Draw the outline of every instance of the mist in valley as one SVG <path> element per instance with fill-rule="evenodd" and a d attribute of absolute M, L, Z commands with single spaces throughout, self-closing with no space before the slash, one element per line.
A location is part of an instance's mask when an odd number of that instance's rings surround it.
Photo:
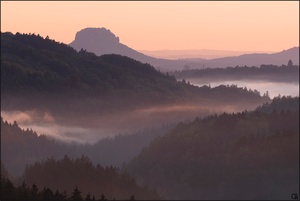
<path fill-rule="evenodd" d="M 260 95 L 268 94 L 269 97 L 272 98 L 279 96 L 299 96 L 299 65 L 293 65 L 293 60 L 288 60 L 287 65 L 282 64 L 281 66 L 273 65 L 270 64 L 268 65 L 263 64 L 258 67 L 254 66 L 241 66 L 210 69 L 212 68 L 192 69 L 188 68 L 184 70 L 180 71 L 174 71 L 169 73 L 175 76 L 178 81 L 184 80 L 189 83 L 200 87 L 206 85 L 206 86 L 215 87 L 221 85 L 242 87 L 252 91 L 256 91 L 260 93 Z"/>
<path fill-rule="evenodd" d="M 7 169 L 6 177 L 13 180 L 14 184 L 21 186 L 22 179 L 32 185 L 36 182 L 40 189 L 49 184 L 54 189 L 57 185 L 56 175 L 63 175 L 60 185 L 60 191 L 68 190 L 68 194 L 78 183 L 86 194 L 91 189 L 98 194 L 98 187 L 112 197 L 121 192 L 113 191 L 117 189 L 127 192 L 142 196 L 143 192 L 149 193 L 146 185 L 155 190 L 147 198 L 160 198 L 158 194 L 170 198 L 179 199 L 212 198 L 254 198 L 247 189 L 259 190 L 261 185 L 269 186 L 265 192 L 253 196 L 256 198 L 274 198 L 272 192 L 283 187 L 279 181 L 284 180 L 283 190 L 277 194 L 283 196 L 297 185 L 297 161 L 299 146 L 299 74 L 299 68 L 289 60 L 287 66 L 260 65 L 262 67 L 233 67 L 208 69 L 192 69 L 181 60 L 176 68 L 169 68 L 168 73 L 159 71 L 156 67 L 125 56 L 114 54 L 102 55 L 103 52 L 93 53 L 83 49 L 76 41 L 78 51 L 67 45 L 33 34 L 14 34 L 6 32 L 1 34 L 1 50 L 4 54 L 1 64 L 1 163 Z M 119 43 L 119 39 L 106 28 L 88 30 L 115 48 L 122 47 L 120 51 L 136 52 Z M 112 41 L 100 37 L 99 33 L 105 33 L 113 39 Z M 86 34 L 80 35 L 81 42 L 90 39 Z M 236 193 L 234 189 L 241 189 L 245 194 Z M 137 194 L 131 193 L 142 185 Z M 106 46 L 101 46 L 103 51 L 107 51 Z M 92 40 L 91 45 L 99 46 Z M 170 71 L 178 68 L 183 71 Z"/>
<path fill-rule="evenodd" d="M 2 145 L 4 152 L 2 158 L 8 168 L 11 175 L 18 176 L 22 174 L 26 165 L 35 163 L 34 161 L 49 157 L 53 157 L 59 159 L 66 155 L 75 158 L 84 155 L 89 157 L 94 164 L 111 165 L 119 168 L 123 166 L 140 153 L 140 151 L 148 146 L 157 138 L 164 135 L 169 132 L 180 122 L 188 122 L 200 117 L 225 113 L 231 113 L 254 110 L 259 104 L 248 100 L 239 102 L 234 101 L 221 104 L 219 100 L 208 100 L 204 99 L 194 103 L 163 104 L 137 108 L 132 110 L 129 109 L 115 112 L 99 113 L 98 112 L 72 113 L 66 111 L 57 113 L 38 109 L 26 110 L 2 110 L 1 115 L 4 121 L 12 125 L 15 124 L 25 132 L 32 132 L 36 133 L 37 137 L 29 137 L 21 132 L 19 137 L 12 141 L 4 140 Z M 7 151 L 12 147 L 16 147 L 20 139 L 27 148 L 23 152 Z M 40 144 L 44 144 L 45 149 L 40 151 Z M 14 159 L 11 158 L 14 152 Z M 85 104 L 82 99 L 82 104 Z"/>
<path fill-rule="evenodd" d="M 16 110 L 12 111 L 2 110 L 1 115 L 3 119 L 11 123 L 16 122 L 22 129 L 31 129 L 35 131 L 40 135 L 42 134 L 54 139 L 65 143 L 86 144 L 94 144 L 98 141 L 105 138 L 112 138 L 119 134 L 124 134 L 129 135 L 144 129 L 150 128 L 154 128 L 169 124 L 175 124 L 179 122 L 191 120 L 198 116 L 198 117 L 202 117 L 215 114 L 220 114 L 224 112 L 230 113 L 247 110 L 250 111 L 259 105 L 251 103 L 231 104 L 221 104 L 217 102 L 210 101 L 212 102 L 203 101 L 198 103 L 188 104 L 181 104 L 161 105 L 128 111 L 122 111 L 114 113 L 104 114 L 87 113 L 74 115 L 64 116 L 49 112 L 41 111 L 37 109 L 21 111 Z"/>
<path fill-rule="evenodd" d="M 215 87 L 221 85 L 221 84 L 226 85 L 237 85 L 237 87 L 242 87 L 242 88 L 246 87 L 247 89 L 256 90 L 262 95 L 266 93 L 268 90 L 269 97 L 272 98 L 279 96 L 277 95 L 284 96 L 299 96 L 299 82 L 274 82 L 270 81 L 245 79 L 233 80 L 217 80 L 206 78 L 208 79 L 191 78 L 187 78 L 186 81 L 188 81 L 192 84 L 196 86 L 210 85 L 211 87 Z"/>

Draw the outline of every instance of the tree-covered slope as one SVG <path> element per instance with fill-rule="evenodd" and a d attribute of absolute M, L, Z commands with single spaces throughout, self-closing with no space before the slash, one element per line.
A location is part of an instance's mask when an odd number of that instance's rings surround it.
<path fill-rule="evenodd" d="M 22 175 L 27 165 L 31 165 L 38 161 L 39 161 L 52 157 L 55 159 L 59 159 L 66 155 L 73 158 L 76 158 L 84 155 L 90 158 L 94 165 L 99 163 L 104 166 L 111 166 L 120 167 L 138 154 L 145 147 L 149 145 L 152 140 L 161 135 L 162 135 L 169 130 L 171 126 L 166 126 L 154 129 L 148 129 L 134 133 L 125 135 L 120 134 L 112 138 L 105 138 L 100 140 L 94 144 L 66 144 L 50 138 L 42 134 L 38 134 L 34 131 L 30 129 L 21 129 L 16 122 L 12 124 L 1 118 L 1 164 L 3 162 L 7 171 L 10 176 L 18 176 Z M 6 169 L 2 168 L 1 171 Z"/>
<path fill-rule="evenodd" d="M 144 64 L 127 57 L 116 55 L 105 55 L 99 56 L 82 50 L 78 52 L 72 48 L 64 44 L 34 34 L 6 33 L 1 33 L 1 92 L 2 108 L 7 109 L 26 109 L 41 108 L 51 110 L 55 110 L 56 112 L 77 110 L 81 112 L 85 111 L 96 112 L 107 110 L 113 108 L 118 109 L 143 107 L 156 104 L 164 104 L 188 102 L 196 102 L 200 100 L 205 100 L 209 102 L 251 102 L 256 104 L 260 104 L 270 100 L 266 97 L 262 97 L 257 93 L 239 88 L 223 87 L 220 91 L 218 88 L 196 87 L 184 82 L 177 82 L 174 77 L 160 73 L 155 68 L 148 64 Z"/>
<path fill-rule="evenodd" d="M 299 111 L 299 96 L 297 97 L 282 96 L 284 97 L 277 96 L 279 97 L 274 97 L 271 103 L 266 103 L 256 108 L 256 110 L 262 112 L 271 113 L 275 111 Z"/>
<path fill-rule="evenodd" d="M 28 90 L 25 92 L 40 91 L 60 92 L 65 93 L 74 89 L 87 92 L 94 92 L 99 95 L 123 89 L 139 92 L 146 90 L 155 90 L 159 85 L 162 93 L 168 93 L 172 87 L 176 87 L 180 89 L 174 78 L 160 73 L 148 64 L 143 64 L 127 57 L 116 55 L 106 55 L 99 57 L 83 50 L 78 52 L 72 48 L 64 44 L 60 44 L 47 38 L 45 39 L 36 35 L 1 33 L 1 89 L 5 92 L 15 90 L 19 92 L 23 90 Z"/>
<path fill-rule="evenodd" d="M 94 166 L 87 157 L 72 159 L 65 155 L 64 158 L 59 160 L 48 158 L 45 160 L 37 162 L 33 165 L 28 166 L 22 178 L 23 184 L 17 184 L 17 188 L 6 178 L 1 177 L 0 181 L 1 187 L 0 195 L 2 201 L 19 200 L 68 200 L 73 201 L 88 200 L 92 200 L 92 196 L 98 200 L 116 200 L 134 199 L 161 199 L 157 193 L 153 190 L 143 187 L 137 185 L 135 179 L 125 172 L 121 172 L 118 168 L 111 167 L 104 167 L 99 164 Z"/>
<path fill-rule="evenodd" d="M 110 199 L 117 199 L 117 200 L 129 198 L 134 195 L 136 199 L 160 199 L 156 192 L 150 190 L 145 187 L 141 187 L 137 185 L 134 178 L 133 178 L 125 172 L 121 172 L 118 168 L 111 167 L 103 167 L 99 164 L 94 166 L 87 157 L 82 157 L 74 160 L 66 156 L 60 160 L 55 160 L 51 158 L 41 162 L 37 162 L 33 165 L 28 167 L 25 172 L 23 178 L 28 185 L 36 184 L 40 188 L 46 186 L 50 188 L 59 190 L 60 192 L 65 191 L 70 194 L 76 185 L 81 190 L 83 195 L 85 195 L 89 193 L 98 197 L 103 194 Z"/>
<path fill-rule="evenodd" d="M 282 65 L 283 66 L 269 65 L 260 65 L 260 67 L 256 67 L 252 66 L 252 67 L 245 66 L 241 67 L 237 66 L 236 67 L 216 68 L 195 69 L 185 70 L 179 71 L 169 72 L 169 74 L 174 75 L 177 79 L 200 78 L 203 80 L 219 80 L 223 81 L 228 80 L 245 80 L 243 79 L 249 80 L 281 82 L 299 82 L 299 66 L 294 65 L 290 64 L 290 66 Z"/>
<path fill-rule="evenodd" d="M 61 157 L 66 154 L 73 153 L 76 149 L 73 147 L 62 144 L 50 139 L 43 135 L 38 136 L 36 132 L 28 129 L 24 130 L 19 127 L 16 122 L 12 124 L 5 121 L 1 118 L 1 162 L 3 162 L 10 176 L 20 176 L 24 171 L 26 165 L 32 164 L 37 161 L 44 159 L 48 157 L 54 157 L 56 158 Z"/>
<path fill-rule="evenodd" d="M 266 109 L 259 109 L 253 112 L 241 112 L 234 114 L 226 114 L 210 116 L 203 118 L 197 118 L 193 121 L 180 123 L 172 130 L 165 135 L 156 139 L 127 165 L 127 169 L 141 183 L 156 187 L 167 199 L 289 199 L 292 192 L 297 193 L 299 188 L 299 107 L 294 107 L 289 110 L 281 106 L 295 101 L 299 105 L 299 99 L 285 98 L 275 100 L 268 106 L 266 105 L 262 108 L 272 107 L 272 112 L 265 113 Z"/>

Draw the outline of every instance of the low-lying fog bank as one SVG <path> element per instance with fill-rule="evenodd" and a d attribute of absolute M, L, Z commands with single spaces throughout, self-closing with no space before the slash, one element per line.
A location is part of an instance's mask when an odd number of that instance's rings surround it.
<path fill-rule="evenodd" d="M 284 96 L 299 96 L 299 82 L 275 82 L 259 80 L 244 79 L 236 80 L 217 80 L 198 78 L 185 78 L 186 82 L 190 81 L 190 84 L 201 87 L 201 86 L 205 85 L 209 86 L 214 87 L 221 85 L 221 84 L 226 85 L 237 85 L 237 87 L 245 87 L 248 89 L 256 90 L 260 92 L 261 96 L 262 95 L 268 91 L 269 97 L 273 98 L 279 95 Z"/>
<path fill-rule="evenodd" d="M 31 129 L 37 132 L 37 134 L 43 134 L 60 141 L 71 143 L 86 143 L 93 144 L 104 138 L 113 137 L 121 133 L 132 133 L 147 128 L 158 127 L 164 124 L 176 123 L 180 121 L 191 120 L 198 116 L 204 116 L 226 112 L 230 113 L 245 110 L 251 110 L 258 106 L 253 104 L 242 104 L 238 105 L 234 104 L 230 105 L 231 104 L 222 105 L 214 103 L 201 103 L 197 104 L 184 104 L 164 106 L 158 106 L 123 112 L 107 114 L 103 115 L 99 114 L 83 114 L 64 116 L 60 116 L 46 112 L 42 112 L 37 110 L 17 111 L 13 111 L 1 110 L 1 117 L 12 124 L 15 120 L 19 126 L 24 129 Z"/>

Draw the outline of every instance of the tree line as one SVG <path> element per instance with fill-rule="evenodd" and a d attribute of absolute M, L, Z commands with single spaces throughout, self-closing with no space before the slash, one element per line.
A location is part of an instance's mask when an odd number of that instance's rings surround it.
<path fill-rule="evenodd" d="M 112 138 L 105 138 L 100 140 L 94 144 L 68 144 L 60 142 L 44 135 L 37 133 L 31 129 L 21 129 L 16 121 L 12 123 L 8 122 L 1 117 L 1 160 L 9 171 L 8 173 L 12 176 L 19 176 L 23 174 L 26 165 L 34 164 L 35 161 L 39 161 L 49 157 L 54 157 L 54 159 L 59 159 L 66 155 L 72 158 L 76 158 L 84 155 L 90 158 L 90 159 L 94 164 L 111 165 L 118 167 L 122 167 L 122 165 L 136 155 L 155 138 L 162 135 L 174 125 L 167 125 L 157 128 L 147 129 L 131 134 L 120 134 Z"/>
<path fill-rule="evenodd" d="M 14 185 L 10 180 L 6 178 L 1 175 L 0 180 L 0 189 L 1 187 L 0 196 L 1 200 L 6 201 L 104 201 L 108 200 L 103 193 L 100 197 L 101 198 L 97 199 L 96 199 L 94 195 L 92 197 L 90 193 L 89 193 L 84 197 L 81 192 L 78 188 L 77 185 L 74 189 L 73 192 L 68 195 L 65 191 L 61 192 L 57 190 L 55 191 L 54 191 L 47 187 L 45 187 L 40 190 L 34 183 L 31 187 L 27 186 L 24 182 L 21 186 L 15 187 Z M 135 200 L 134 194 L 127 199 L 128 200 Z M 111 199 L 114 200 L 116 199 Z"/>
<path fill-rule="evenodd" d="M 299 82 L 299 66 L 293 65 L 290 60 L 289 65 L 284 65 L 280 66 L 263 64 L 259 67 L 254 66 L 248 67 L 250 66 L 241 66 L 221 68 L 215 68 L 193 69 L 188 69 L 186 70 L 169 72 L 169 74 L 174 76 L 178 79 L 189 78 L 200 78 L 204 79 L 207 78 L 221 80 L 227 80 L 236 79 L 234 80 L 247 79 L 260 80 L 282 82 Z"/>
<path fill-rule="evenodd" d="M 169 199 L 290 199 L 291 192 L 297 193 L 299 188 L 299 97 L 278 97 L 271 103 L 263 106 L 252 112 L 247 111 L 230 114 L 213 115 L 202 118 L 197 117 L 192 121 L 181 122 L 166 134 L 157 138 L 135 158 L 128 163 L 127 170 L 141 183 L 146 183 L 150 187 L 156 186 L 160 194 Z"/>
<path fill-rule="evenodd" d="M 111 166 L 109 167 L 103 167 L 99 164 L 94 166 L 88 158 L 83 156 L 80 158 L 72 159 L 65 155 L 63 159 L 57 160 L 53 158 L 48 158 L 44 160 L 35 162 L 33 165 L 28 165 L 22 177 L 19 178 L 14 182 L 17 187 L 6 177 L 1 176 L 1 200 L 53 200 L 96 200 L 95 196 L 100 198 L 100 200 L 111 200 L 115 199 L 119 200 L 134 199 L 160 199 L 160 196 L 153 190 L 137 185 L 135 179 L 125 172 L 120 171 L 119 169 Z"/>

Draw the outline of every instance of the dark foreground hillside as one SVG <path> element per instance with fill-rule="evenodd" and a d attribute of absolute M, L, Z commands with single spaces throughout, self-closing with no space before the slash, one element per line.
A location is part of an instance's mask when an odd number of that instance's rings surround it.
<path fill-rule="evenodd" d="M 181 123 L 167 134 L 155 140 L 127 165 L 127 169 L 139 182 L 157 188 L 159 192 L 168 199 L 291 199 L 291 193 L 299 193 L 299 98 L 284 97 L 275 99 L 271 104 L 267 104 L 252 112 L 243 112 L 210 116 L 203 118 L 197 118 L 193 121 Z"/>
<path fill-rule="evenodd" d="M 130 176 L 126 172 L 122 172 L 118 169 L 111 166 L 109 167 L 103 167 L 99 164 L 96 166 L 92 165 L 91 161 L 86 157 L 82 157 L 74 160 L 66 156 L 60 160 L 54 160 L 53 158 L 49 158 L 40 162 L 36 162 L 34 165 L 28 166 L 22 178 L 23 183 L 19 184 L 17 188 L 6 178 L 1 178 L 1 200 L 5 201 L 20 200 L 28 201 L 39 200 L 69 200 L 73 201 L 90 200 L 94 197 L 98 200 L 114 199 L 118 200 L 141 199 L 161 199 L 156 192 L 145 187 L 141 187 L 136 184 L 135 179 Z"/>

